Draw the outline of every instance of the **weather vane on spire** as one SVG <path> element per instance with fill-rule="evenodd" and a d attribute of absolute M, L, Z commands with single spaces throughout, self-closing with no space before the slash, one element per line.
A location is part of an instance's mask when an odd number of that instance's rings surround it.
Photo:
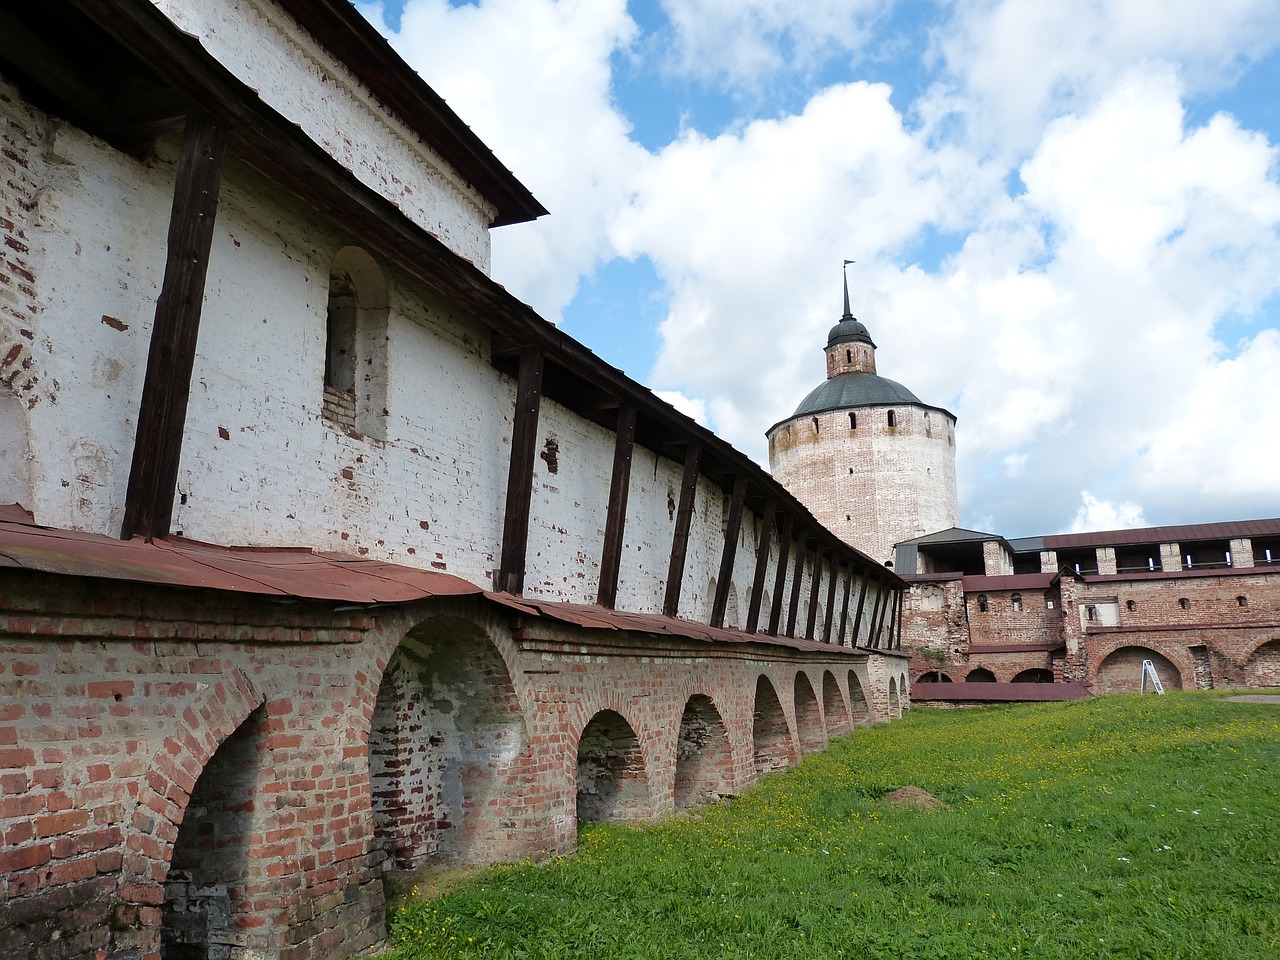
<path fill-rule="evenodd" d="M 844 277 L 844 319 L 852 319 L 847 277 L 847 266 L 856 263 L 854 260 L 844 259 L 842 269 Z"/>

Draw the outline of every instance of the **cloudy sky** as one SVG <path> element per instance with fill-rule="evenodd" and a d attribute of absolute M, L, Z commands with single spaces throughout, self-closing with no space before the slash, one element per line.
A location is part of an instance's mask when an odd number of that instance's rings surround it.
<path fill-rule="evenodd" d="M 1280 4 L 1272 0 L 754 0 L 389 0 L 359 7 L 549 209 L 551 217 L 494 232 L 494 277 L 601 356 L 679 404 L 757 460 L 768 462 L 763 432 L 822 380 L 825 333 L 841 314 L 840 261 L 848 257 L 853 308 L 877 341 L 879 372 L 956 414 L 962 525 L 1013 535 L 1280 515 Z"/>

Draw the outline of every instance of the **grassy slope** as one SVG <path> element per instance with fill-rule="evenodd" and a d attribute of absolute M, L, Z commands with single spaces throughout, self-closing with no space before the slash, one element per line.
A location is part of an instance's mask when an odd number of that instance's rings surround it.
<path fill-rule="evenodd" d="M 583 828 L 578 856 L 540 866 L 496 867 L 439 899 L 409 903 L 391 915 L 396 960 L 443 957 L 528 958 L 824 957 L 911 958 L 1031 957 L 1280 958 L 1280 707 L 1230 703 L 1210 694 L 1172 694 L 952 711 L 915 710 L 902 721 L 857 731 L 785 776 L 773 777 L 736 802 L 642 830 L 608 825 Z M 948 805 L 938 812 L 888 807 L 879 798 L 904 784 L 920 786 Z"/>

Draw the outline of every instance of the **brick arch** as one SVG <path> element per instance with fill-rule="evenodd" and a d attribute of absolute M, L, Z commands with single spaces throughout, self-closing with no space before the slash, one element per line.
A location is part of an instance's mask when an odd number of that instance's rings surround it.
<path fill-rule="evenodd" d="M 528 717 L 516 689 L 510 664 L 494 638 L 493 625 L 445 605 L 412 624 L 385 662 L 374 699 L 366 739 L 374 845 L 385 852 L 396 869 L 414 869 L 429 862 L 482 862 L 508 854 L 501 823 L 513 801 L 506 787 L 525 757 L 529 740 Z"/>
<path fill-rule="evenodd" d="M 872 713 L 866 698 L 864 687 L 855 670 L 851 669 L 848 672 L 848 698 L 851 720 L 856 725 L 866 724 L 872 722 Z"/>
<path fill-rule="evenodd" d="M 793 693 L 796 729 L 800 747 L 803 752 L 811 752 L 823 749 L 826 744 L 826 739 L 818 697 L 808 676 L 804 671 L 798 671 L 795 676 Z"/>
<path fill-rule="evenodd" d="M 575 781 L 577 800 L 577 819 L 591 822 L 641 820 L 651 819 L 654 814 L 652 783 L 643 745 L 636 729 L 619 710 L 604 708 L 593 714 L 574 740 L 574 753 L 578 761 Z"/>
<path fill-rule="evenodd" d="M 835 676 L 831 670 L 825 670 L 822 679 L 822 690 L 823 712 L 826 722 L 826 729 L 828 738 L 849 732 L 851 725 L 850 712 Z"/>
<path fill-rule="evenodd" d="M 733 792 L 735 780 L 733 754 L 723 718 L 712 698 L 704 694 L 693 694 L 686 702 L 680 721 L 676 745 L 673 795 L 676 810 L 690 809 Z"/>
<path fill-rule="evenodd" d="M 1245 685 L 1252 687 L 1280 687 L 1280 638 L 1264 642 L 1255 648 L 1245 663 L 1244 676 Z"/>
<path fill-rule="evenodd" d="M 774 685 L 767 675 L 761 673 L 757 679 L 754 701 L 752 729 L 753 761 L 757 777 L 786 769 L 797 761 L 797 753 L 791 729 Z"/>
<path fill-rule="evenodd" d="M 901 716 L 901 708 L 896 677 L 890 677 L 888 684 L 888 709 L 890 718 Z"/>
<path fill-rule="evenodd" d="M 1151 659 L 1164 687 L 1168 689 L 1182 689 L 1184 677 L 1195 674 L 1179 669 L 1178 665 L 1159 651 L 1150 647 L 1132 644 L 1119 644 L 1098 661 L 1091 692 L 1098 694 L 1129 692 L 1139 692 L 1141 688 L 1141 664 L 1143 659 Z"/>

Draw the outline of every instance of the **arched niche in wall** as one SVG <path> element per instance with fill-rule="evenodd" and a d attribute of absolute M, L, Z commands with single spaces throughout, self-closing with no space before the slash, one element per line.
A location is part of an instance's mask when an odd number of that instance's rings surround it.
<path fill-rule="evenodd" d="M 707 696 L 698 694 L 690 697 L 683 712 L 677 740 L 674 791 L 674 802 L 677 810 L 691 809 L 733 792 L 733 763 L 728 737 L 721 717 L 712 700 Z"/>
<path fill-rule="evenodd" d="M 387 352 L 389 292 L 385 274 L 374 258 L 363 247 L 347 246 L 339 250 L 331 263 L 326 311 L 325 412 L 331 419 L 364 435 L 385 439 L 386 433 L 388 371 Z"/>

